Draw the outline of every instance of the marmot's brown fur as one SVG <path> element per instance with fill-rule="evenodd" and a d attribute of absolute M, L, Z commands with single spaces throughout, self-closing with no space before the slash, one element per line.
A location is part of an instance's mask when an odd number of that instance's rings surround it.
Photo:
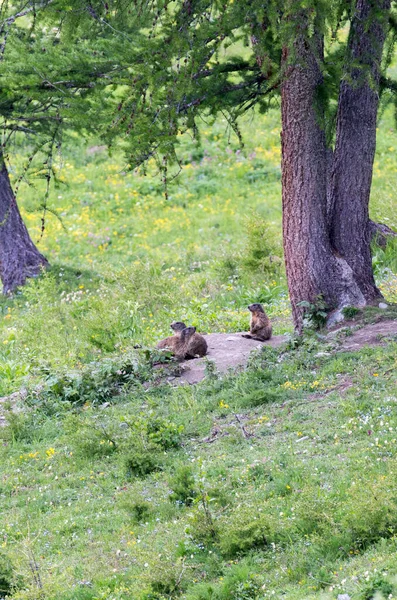
<path fill-rule="evenodd" d="M 192 358 L 206 356 L 208 348 L 207 343 L 203 336 L 196 332 L 191 338 L 187 349 L 187 353 L 186 358 Z M 171 324 L 171 328 L 175 331 L 176 335 L 180 334 L 180 332 L 187 326 L 182 322 L 175 322 Z"/>
<path fill-rule="evenodd" d="M 196 327 L 187 327 L 181 330 L 180 335 L 174 336 L 173 352 L 176 358 L 182 360 L 186 358 L 190 355 L 189 349 L 189 345 L 196 331 Z"/>
<path fill-rule="evenodd" d="M 272 332 L 272 327 L 270 321 L 263 308 L 261 304 L 255 303 L 248 306 L 248 308 L 251 312 L 250 329 L 250 334 L 244 334 L 243 337 L 260 341 L 265 341 L 271 338 Z"/>
<path fill-rule="evenodd" d="M 175 342 L 175 338 L 180 336 L 181 331 L 187 327 L 184 323 L 177 322 L 179 323 L 173 323 L 171 324 L 171 328 L 175 331 L 175 335 L 174 336 L 170 336 L 164 339 L 159 342 L 158 343 L 156 347 L 160 349 L 172 348 Z M 179 326 L 174 329 L 173 325 L 177 326 Z"/>
<path fill-rule="evenodd" d="M 196 331 L 195 327 L 184 327 L 178 329 L 176 335 L 168 337 L 160 341 L 157 345 L 157 349 L 169 349 L 174 355 L 174 356 L 180 360 L 190 357 L 190 353 L 188 350 L 189 344 Z"/>

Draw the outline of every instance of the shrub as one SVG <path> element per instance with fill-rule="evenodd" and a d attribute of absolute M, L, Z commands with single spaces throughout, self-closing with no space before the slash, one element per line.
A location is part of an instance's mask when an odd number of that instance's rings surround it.
<path fill-rule="evenodd" d="M 116 440 L 117 435 L 113 427 L 108 427 L 104 424 L 96 419 L 89 419 L 82 421 L 74 415 L 65 421 L 65 431 L 68 437 L 68 441 L 72 446 L 76 454 L 88 458 L 94 458 L 108 456 L 114 453 L 118 450 L 118 444 Z"/>
<path fill-rule="evenodd" d="M 31 414 L 21 413 L 16 413 L 10 409 L 6 411 L 5 415 L 7 426 L 3 428 L 0 428 L 0 439 L 8 441 L 23 441 L 31 443 L 38 430 L 37 424 Z"/>
<path fill-rule="evenodd" d="M 155 417 L 148 420 L 146 426 L 148 439 L 161 447 L 165 450 L 172 448 L 176 448 L 180 446 L 181 439 L 181 435 L 184 429 L 183 425 L 178 426 L 172 422 L 160 417 Z"/>
<path fill-rule="evenodd" d="M 0 598 L 9 595 L 12 591 L 14 580 L 13 566 L 10 559 L 7 555 L 0 551 Z"/>
<path fill-rule="evenodd" d="M 219 546 L 222 554 L 227 558 L 231 558 L 249 552 L 252 548 L 266 547 L 269 542 L 270 527 L 267 518 L 263 515 L 254 516 L 249 510 L 245 511 L 244 510 L 233 514 L 229 522 L 225 523 L 221 529 Z"/>
<path fill-rule="evenodd" d="M 373 600 L 379 592 L 383 598 L 390 598 L 394 591 L 394 587 L 385 577 L 380 574 L 375 574 L 369 581 L 363 590 L 361 596 L 362 600 Z"/>
<path fill-rule="evenodd" d="M 298 303 L 298 306 L 302 308 L 304 312 L 303 324 L 305 328 L 310 329 L 320 329 L 325 325 L 328 313 L 328 308 L 326 303 L 324 299 L 319 295 L 314 302 L 302 301 Z"/>
<path fill-rule="evenodd" d="M 127 478 L 131 479 L 135 477 L 143 477 L 161 468 L 161 457 L 158 446 L 154 444 L 143 445 L 142 443 L 134 443 L 123 456 L 124 469 Z"/>
<path fill-rule="evenodd" d="M 138 524 L 148 521 L 151 517 L 151 508 L 149 503 L 142 501 L 140 502 L 136 502 L 132 505 L 131 510 L 131 514 L 134 521 Z"/>
<path fill-rule="evenodd" d="M 190 514 L 189 521 L 189 526 L 187 532 L 191 535 L 194 540 L 200 544 L 206 545 L 209 544 L 211 545 L 218 541 L 219 537 L 219 528 L 212 515 L 207 505 L 203 506 L 197 505 L 193 513 Z M 208 503 L 208 498 L 203 501 Z"/>
<path fill-rule="evenodd" d="M 66 401 L 75 406 L 80 406 L 88 402 L 94 404 L 103 403 L 117 395 L 128 383 L 145 379 L 149 377 L 150 367 L 147 357 L 136 352 L 126 356 L 105 359 L 96 362 L 90 363 L 78 370 L 69 370 L 58 373 L 48 369 L 42 370 L 47 376 L 39 396 L 39 402 L 44 403 L 60 401 Z M 30 400 L 36 402 L 36 395 L 31 395 Z"/>
<path fill-rule="evenodd" d="M 171 502 L 177 502 L 190 506 L 198 493 L 197 485 L 193 473 L 192 467 L 188 465 L 183 465 L 178 468 L 169 482 L 169 486 L 172 492 L 169 498 Z"/>
<path fill-rule="evenodd" d="M 194 586 L 191 590 L 187 589 L 186 600 L 255 600 L 263 597 L 263 591 L 262 587 L 263 583 L 258 575 L 253 572 L 253 566 L 248 562 L 243 562 L 237 565 L 233 565 L 225 574 L 221 582 L 211 583 L 204 583 Z"/>
<path fill-rule="evenodd" d="M 250 269 L 256 272 L 258 271 L 269 274 L 279 274 L 282 266 L 282 247 L 279 233 L 276 232 L 273 224 L 267 222 L 258 214 L 253 214 L 248 220 L 247 224 L 248 238 L 243 263 Z"/>
<path fill-rule="evenodd" d="M 356 307 L 352 306 L 347 306 L 342 309 L 342 313 L 345 318 L 348 319 L 354 319 L 357 315 L 361 313 L 361 310 Z"/>

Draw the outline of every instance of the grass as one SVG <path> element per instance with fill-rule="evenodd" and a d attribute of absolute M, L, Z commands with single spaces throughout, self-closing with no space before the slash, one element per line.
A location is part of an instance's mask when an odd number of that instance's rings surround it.
<path fill-rule="evenodd" d="M 109 157 L 101 147 L 83 143 L 77 139 L 66 147 L 58 166 L 58 187 L 52 189 L 46 214 L 44 236 L 40 239 L 42 210 L 38 208 L 45 194 L 42 180 L 35 180 L 35 187 L 20 184 L 19 202 L 33 238 L 52 263 L 52 269 L 46 276 L 28 286 L 12 299 L 1 299 L 0 346 L 0 395 L 18 390 L 26 375 L 34 379 L 42 368 L 87 364 L 106 354 L 129 352 L 136 344 L 148 346 L 168 334 L 171 320 L 184 320 L 205 332 L 246 330 L 248 323 L 247 304 L 258 301 L 264 303 L 273 321 L 275 334 L 291 330 L 289 305 L 282 261 L 280 156 L 278 115 L 274 112 L 264 116 L 247 119 L 244 127 L 246 147 L 240 150 L 235 139 L 225 136 L 226 122 L 203 128 L 203 144 L 200 148 L 191 140 L 181 138 L 181 158 L 184 168 L 180 176 L 169 183 L 169 199 L 165 200 L 162 185 L 152 164 L 147 175 L 127 171 L 120 156 Z M 386 111 L 380 124 L 371 208 L 372 217 L 397 228 L 395 198 L 392 191 L 397 175 L 397 162 L 393 150 L 397 136 L 391 128 L 393 116 Z M 375 249 L 374 264 L 379 285 L 388 300 L 397 301 L 395 243 L 384 250 Z M 14 178 L 21 172 L 26 154 L 14 159 Z"/>
<path fill-rule="evenodd" d="M 343 593 L 355 600 L 396 596 L 397 409 L 396 342 L 347 354 L 338 353 L 312 333 L 297 348 L 265 349 L 253 359 L 247 371 L 220 379 L 213 373 L 203 384 L 175 389 L 165 386 L 146 388 L 154 355 L 146 350 L 167 333 L 171 320 L 184 320 L 204 331 L 238 331 L 248 328 L 247 303 L 264 301 L 277 333 L 292 331 L 282 260 L 281 239 L 279 124 L 276 112 L 246 121 L 245 151 L 224 136 L 225 124 L 203 125 L 203 148 L 181 138 L 182 175 L 170 183 L 167 202 L 152 165 L 147 175 L 126 172 L 122 159 L 79 142 L 65 147 L 59 176 L 66 181 L 51 192 L 49 211 L 40 248 L 50 258 L 52 269 L 12 298 L 1 299 L 0 352 L 0 394 L 6 395 L 25 385 L 30 389 L 21 412 L 8 415 L 10 425 L 0 430 L 0 494 L 1 500 L 0 597 L 9 591 L 16 600 L 162 600 L 166 599 L 215 600 L 336 598 Z M 396 134 L 391 130 L 392 116 L 386 111 L 380 124 L 371 208 L 372 217 L 397 228 L 394 189 L 397 177 Z M 377 280 L 389 301 L 397 301 L 395 249 L 391 244 L 385 250 L 375 249 L 374 262 Z M 39 180 L 34 189 L 21 184 L 19 201 L 34 240 L 40 237 L 40 213 L 36 208 L 45 191 Z M 15 178 L 27 156 L 22 155 L 15 159 Z"/>
<path fill-rule="evenodd" d="M 13 418 L 10 425 L 2 431 L 2 539 L 19 584 L 12 598 L 138 598 L 238 599 L 243 598 L 333 598 L 340 592 L 362 600 L 370 587 L 395 590 L 397 436 L 396 343 L 344 355 L 323 354 L 324 344 L 311 336 L 296 350 L 285 350 L 280 363 L 278 351 L 267 348 L 255 357 L 248 372 L 188 388 L 135 389 L 119 397 L 117 402 L 98 409 L 87 404 L 77 409 L 65 400 L 50 413 L 48 400 Z M 337 388 L 348 379 L 349 385 L 341 396 Z M 38 572 L 32 570 L 32 560 L 36 560 Z M 131 461 L 140 468 L 130 470 Z"/>

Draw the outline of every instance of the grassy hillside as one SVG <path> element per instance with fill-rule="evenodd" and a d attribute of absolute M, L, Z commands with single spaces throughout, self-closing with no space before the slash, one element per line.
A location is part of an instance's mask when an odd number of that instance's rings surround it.
<path fill-rule="evenodd" d="M 194 387 L 145 389 L 132 380 L 118 401 L 103 406 L 102 390 L 97 390 L 96 403 L 88 402 L 89 394 L 73 398 L 50 393 L 29 400 L 30 412 L 12 417 L 10 426 L 2 430 L 1 463 L 2 552 L 10 559 L 16 588 L 13 599 L 44 598 L 54 600 L 122 599 L 161 600 L 180 597 L 197 600 L 337 598 L 342 592 L 361 600 L 373 598 L 376 590 L 382 590 L 385 598 L 395 598 L 397 509 L 397 422 L 396 341 L 385 348 L 368 349 L 346 355 L 330 353 L 331 348 L 309 337 L 302 347 L 282 353 L 267 348 L 253 360 L 248 372 L 221 380 L 213 376 L 206 383 Z"/>
<path fill-rule="evenodd" d="M 8 414 L 9 426 L 0 429 L 0 598 L 7 593 L 17 600 L 163 600 L 167 599 L 218 600 L 336 598 L 342 593 L 359 600 L 396 597 L 397 411 L 396 342 L 347 354 L 338 353 L 338 338 L 331 344 L 311 333 L 296 347 L 294 340 L 280 350 L 264 348 L 243 373 L 219 379 L 209 363 L 207 382 L 193 387 L 146 387 L 153 356 L 145 349 L 167 334 L 170 321 L 182 318 L 203 331 L 238 331 L 248 328 L 247 303 L 264 301 L 278 333 L 291 331 L 281 246 L 279 121 L 275 113 L 246 120 L 244 151 L 225 134 L 225 124 L 203 125 L 203 146 L 181 138 L 182 174 L 170 183 L 166 201 L 153 164 L 146 175 L 126 172 L 121 156 L 110 156 L 94 145 L 68 144 L 59 165 L 60 187 L 51 190 L 48 210 L 45 231 L 39 245 L 53 265 L 50 271 L 12 298 L 1 299 L 0 354 L 0 395 L 28 386 L 23 412 Z M 371 210 L 372 217 L 397 228 L 397 138 L 389 112 L 380 121 Z M 397 301 L 397 262 L 395 245 L 374 252 L 376 277 L 388 301 Z M 20 186 L 19 201 L 34 240 L 40 238 L 40 213 L 36 208 L 46 192 L 39 180 L 34 187 Z M 13 164 L 16 178 L 27 156 L 20 155 Z"/>
<path fill-rule="evenodd" d="M 0 343 L 0 395 L 19 388 L 22 377 L 44 367 L 73 366 L 92 361 L 105 354 L 128 351 L 136 344 L 150 345 L 167 334 L 170 321 L 184 319 L 204 332 L 246 330 L 248 322 L 247 303 L 258 301 L 265 303 L 278 333 L 290 330 L 289 307 L 282 260 L 280 155 L 278 114 L 274 112 L 264 116 L 248 117 L 242 129 L 246 146 L 241 152 L 233 133 L 227 132 L 226 123 L 203 125 L 201 147 L 188 138 L 181 138 L 180 154 L 183 170 L 177 179 L 170 178 L 168 201 L 154 165 L 150 165 L 148 175 L 127 172 L 121 156 L 110 157 L 99 147 L 79 142 L 65 146 L 58 168 L 58 188 L 52 188 L 45 217 L 45 231 L 41 238 L 41 204 L 45 196 L 44 180 L 33 179 L 34 187 L 21 182 L 19 196 L 23 214 L 33 238 L 52 263 L 51 273 L 30 285 L 14 298 L 1 300 Z M 372 217 L 397 228 L 397 201 L 394 192 L 397 182 L 397 142 L 391 112 L 381 118 L 371 206 Z M 394 246 L 384 252 L 377 250 L 374 259 L 378 281 L 388 300 L 397 300 L 397 261 Z M 14 178 L 21 173 L 26 155 L 21 155 L 13 162 Z"/>

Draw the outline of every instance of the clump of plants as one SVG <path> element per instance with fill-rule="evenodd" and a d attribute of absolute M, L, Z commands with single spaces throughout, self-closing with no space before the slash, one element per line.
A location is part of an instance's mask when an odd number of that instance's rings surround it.
<path fill-rule="evenodd" d="M 144 477 L 149 474 L 160 469 L 162 464 L 162 459 L 159 447 L 158 445 L 151 443 L 146 444 L 142 442 L 134 441 L 128 449 L 123 453 L 122 458 L 125 474 L 128 479 L 132 479 L 136 477 Z"/>
<path fill-rule="evenodd" d="M 328 314 L 328 308 L 327 304 L 323 298 L 319 295 L 314 302 L 302 301 L 297 304 L 304 311 L 303 324 L 304 328 L 309 329 L 321 329 L 325 325 Z"/>
<path fill-rule="evenodd" d="M 381 574 L 376 574 L 371 578 L 365 586 L 362 592 L 361 596 L 362 600 L 373 600 L 378 597 L 383 598 L 388 598 L 392 597 L 395 587 L 388 578 Z"/>
<path fill-rule="evenodd" d="M 149 379 L 152 374 L 151 370 L 150 351 L 145 353 L 136 352 L 126 355 L 103 359 L 86 365 L 76 369 L 55 372 L 51 369 L 42 369 L 41 373 L 45 375 L 43 386 L 39 391 L 33 390 L 27 399 L 36 404 L 47 404 L 53 402 L 67 402 L 74 406 L 80 406 L 87 403 L 92 404 L 100 404 L 110 400 L 119 394 L 129 386 Z"/>
<path fill-rule="evenodd" d="M 360 314 L 361 314 L 361 310 L 359 308 L 352 306 L 347 306 L 342 309 L 342 313 L 345 318 L 348 319 L 353 319 L 356 317 Z"/>
<path fill-rule="evenodd" d="M 119 420 L 114 420 L 110 414 L 99 415 L 94 412 L 87 414 L 72 414 L 64 421 L 64 429 L 68 442 L 76 454 L 86 458 L 94 458 L 118 455 L 122 463 L 124 472 L 127 478 L 143 477 L 161 468 L 167 451 L 179 447 L 182 439 L 183 427 L 163 417 L 143 413 L 133 418 L 123 417 Z"/>
<path fill-rule="evenodd" d="M 175 472 L 169 482 L 169 486 L 171 490 L 170 501 L 175 502 L 189 506 L 191 505 L 198 494 L 198 490 L 197 483 L 195 479 L 192 467 L 189 465 L 181 465 Z"/>
<path fill-rule="evenodd" d="M 2 598 L 11 594 L 15 583 L 14 573 L 14 569 L 12 563 L 10 559 L 4 552 L 0 551 L 0 597 Z"/>
<path fill-rule="evenodd" d="M 282 247 L 281 243 L 280 232 L 277 233 L 273 224 L 266 221 L 259 214 L 255 213 L 248 219 L 246 228 L 248 236 L 243 263 L 247 268 L 253 271 L 265 273 L 268 275 L 279 275 L 282 269 Z"/>
<path fill-rule="evenodd" d="M 220 535 L 219 547 L 223 556 L 230 558 L 245 554 L 255 548 L 264 548 L 269 545 L 270 526 L 266 516 L 261 514 L 256 514 L 247 510 L 238 510 L 223 525 Z"/>

